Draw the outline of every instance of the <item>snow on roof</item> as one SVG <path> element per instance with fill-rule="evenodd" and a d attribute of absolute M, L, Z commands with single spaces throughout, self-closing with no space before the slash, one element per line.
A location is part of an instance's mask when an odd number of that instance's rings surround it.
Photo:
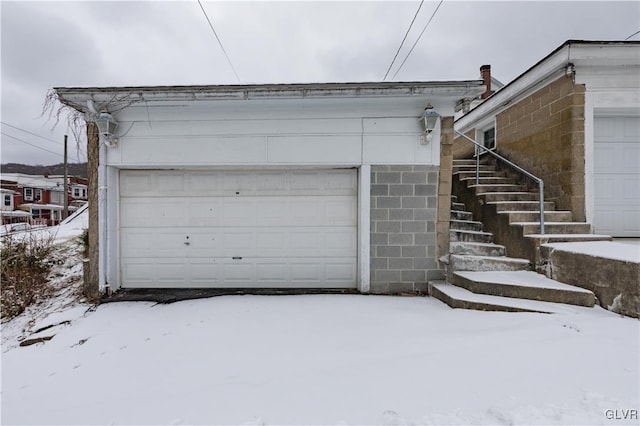
<path fill-rule="evenodd" d="M 0 179 L 17 182 L 18 186 L 29 187 L 57 191 L 63 191 L 63 186 L 64 182 L 62 177 L 61 179 L 55 178 L 47 178 L 41 175 L 31 175 L 19 173 L 0 173 Z"/>

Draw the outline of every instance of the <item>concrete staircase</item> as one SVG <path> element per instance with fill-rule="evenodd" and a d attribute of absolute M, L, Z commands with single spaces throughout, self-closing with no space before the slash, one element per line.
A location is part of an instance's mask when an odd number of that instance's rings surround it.
<path fill-rule="evenodd" d="M 486 230 L 492 233 L 495 239 L 505 246 L 511 255 L 527 259 L 536 267 L 541 267 L 540 245 L 553 242 L 596 241 L 611 240 L 611 236 L 591 234 L 591 225 L 585 222 L 574 222 L 572 212 L 557 210 L 554 202 L 544 201 L 545 235 L 540 235 L 539 193 L 537 187 L 531 190 L 517 174 L 509 169 L 500 169 L 488 159 L 483 159 L 480 166 L 479 181 L 476 185 L 476 164 L 474 159 L 453 161 L 453 193 L 457 195 L 458 199 L 467 206 L 474 216 L 483 223 Z"/>
<path fill-rule="evenodd" d="M 595 303 L 595 295 L 590 291 L 558 282 L 532 271 L 529 259 L 507 257 L 505 246 L 493 243 L 493 234 L 483 230 L 483 223 L 473 220 L 473 214 L 465 210 L 465 205 L 457 201 L 457 197 L 453 195 L 451 207 L 450 236 L 450 253 L 439 260 L 447 265 L 447 281 L 429 281 L 429 294 L 454 308 L 516 312 L 535 312 L 550 313 L 567 311 L 567 305 L 572 305 L 592 307 Z M 513 185 L 510 183 L 500 183 L 500 185 Z"/>

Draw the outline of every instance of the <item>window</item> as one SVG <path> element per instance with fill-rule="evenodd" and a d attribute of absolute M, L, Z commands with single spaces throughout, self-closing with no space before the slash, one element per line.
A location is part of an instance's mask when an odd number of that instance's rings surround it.
<path fill-rule="evenodd" d="M 495 127 L 493 127 L 483 132 L 483 143 L 486 148 L 490 149 L 494 149 L 496 144 L 495 143 Z"/>
<path fill-rule="evenodd" d="M 36 189 L 35 192 L 35 201 L 40 201 L 42 198 L 42 190 L 40 189 Z"/>
<path fill-rule="evenodd" d="M 3 200 L 3 205 L 6 207 L 10 207 L 12 203 L 11 204 L 12 198 L 11 200 L 11 195 L 4 195 Z"/>
<path fill-rule="evenodd" d="M 74 188 L 73 193 L 73 197 L 76 198 L 86 198 L 87 196 L 87 189 L 85 188 L 77 187 L 79 188 Z"/>

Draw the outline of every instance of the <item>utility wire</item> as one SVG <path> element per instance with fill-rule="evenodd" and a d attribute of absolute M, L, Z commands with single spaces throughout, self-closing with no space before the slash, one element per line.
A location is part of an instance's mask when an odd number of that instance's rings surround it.
<path fill-rule="evenodd" d="M 632 37 L 640 33 L 640 30 L 632 34 L 626 38 L 625 37 L 625 41 L 630 39 Z"/>
<path fill-rule="evenodd" d="M 400 65 L 396 71 L 392 78 L 395 78 L 396 76 L 402 68 L 408 58 L 413 51 L 422 36 L 432 21 L 435 15 L 444 1 L 445 0 L 440 0 L 439 4 L 438 5 L 431 16 L 416 40 Z"/>
<path fill-rule="evenodd" d="M 197 0 L 200 7 L 213 33 L 225 56 L 239 83 L 241 83 L 241 80 L 232 63 L 220 39 L 215 30 L 213 25 L 206 12 L 200 0 Z"/>
<path fill-rule="evenodd" d="M 403 46 L 410 31 L 425 0 L 421 0 L 416 12 L 401 42 L 401 43 L 396 52 L 391 63 L 388 68 L 383 78 L 383 81 L 385 81 L 392 67 L 395 62 L 400 51 Z"/>
<path fill-rule="evenodd" d="M 54 142 L 60 144 L 62 144 L 62 142 L 42 136 L 24 129 L 18 127 L 7 123 L 5 122 L 0 121 L 1 124 L 12 128 L 29 134 L 48 141 Z"/>
<path fill-rule="evenodd" d="M 0 132 L 1 134 L 5 136 L 16 140 L 36 148 L 50 153 L 64 158 L 64 155 L 47 149 L 31 143 L 19 138 L 10 135 L 3 132 Z"/>

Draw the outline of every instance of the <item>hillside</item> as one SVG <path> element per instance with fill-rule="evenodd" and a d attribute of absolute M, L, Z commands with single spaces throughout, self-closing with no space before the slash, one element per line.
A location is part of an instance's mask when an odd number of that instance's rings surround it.
<path fill-rule="evenodd" d="M 8 163 L 0 165 L 0 173 L 22 173 L 32 175 L 43 175 L 47 174 L 54 175 L 64 175 L 64 164 L 62 163 L 51 165 L 29 165 L 13 163 Z M 73 176 L 77 176 L 87 178 L 87 163 L 68 163 L 68 175 Z"/>

